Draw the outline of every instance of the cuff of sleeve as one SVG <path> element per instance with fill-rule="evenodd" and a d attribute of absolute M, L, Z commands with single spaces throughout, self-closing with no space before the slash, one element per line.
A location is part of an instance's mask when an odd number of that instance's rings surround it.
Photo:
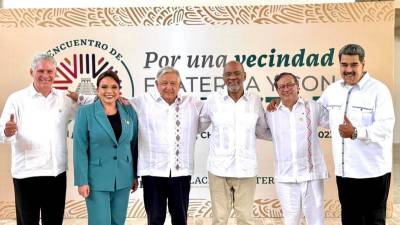
<path fill-rule="evenodd" d="M 368 139 L 368 135 L 367 130 L 365 127 L 357 127 L 357 139 L 363 140 L 367 140 Z"/>
<path fill-rule="evenodd" d="M 4 135 L 4 131 L 3 130 L 3 135 L 0 135 L 0 142 L 4 143 L 8 143 L 12 142 L 15 138 L 16 135 L 10 136 L 12 137 L 7 137 Z"/>

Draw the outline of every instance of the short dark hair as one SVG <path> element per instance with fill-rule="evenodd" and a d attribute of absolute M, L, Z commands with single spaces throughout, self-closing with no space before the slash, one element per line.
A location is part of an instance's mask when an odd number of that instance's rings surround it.
<path fill-rule="evenodd" d="M 363 48 L 360 45 L 356 44 L 347 44 L 340 49 L 339 54 L 339 61 L 341 61 L 342 54 L 343 55 L 358 55 L 361 63 L 364 63 L 365 56 L 365 52 Z"/>
<path fill-rule="evenodd" d="M 277 84 L 278 82 L 282 77 L 287 75 L 293 77 L 294 80 L 297 86 L 299 86 L 299 80 L 298 82 L 299 77 L 298 77 L 292 73 L 287 72 L 283 72 L 275 76 L 274 81 L 274 85 L 277 90 L 278 88 L 278 84 Z"/>
<path fill-rule="evenodd" d="M 106 77 L 110 77 L 111 78 L 117 83 L 119 88 L 121 88 L 121 81 L 118 76 L 117 73 L 111 70 L 109 70 L 102 73 L 102 74 L 98 76 L 96 86 L 97 84 L 97 88 L 98 88 L 101 81 L 103 79 Z"/>

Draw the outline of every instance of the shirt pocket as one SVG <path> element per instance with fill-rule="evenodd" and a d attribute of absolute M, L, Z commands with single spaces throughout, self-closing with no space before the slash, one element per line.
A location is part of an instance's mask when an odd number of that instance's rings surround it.
<path fill-rule="evenodd" d="M 329 112 L 340 111 L 342 108 L 342 104 L 340 103 L 336 103 L 338 104 L 330 104 L 326 106 L 326 107 Z"/>
<path fill-rule="evenodd" d="M 357 125 L 367 126 L 372 124 L 373 122 L 373 117 L 374 109 L 372 106 L 366 105 L 355 105 L 353 106 L 352 107 L 352 111 L 357 118 L 353 118 L 358 122 Z"/>
<path fill-rule="evenodd" d="M 334 103 L 326 106 L 327 109 L 329 113 L 329 118 L 330 124 L 341 124 L 343 121 L 344 109 L 345 105 L 341 103 Z M 332 129 L 337 129 L 330 127 L 332 131 Z"/>

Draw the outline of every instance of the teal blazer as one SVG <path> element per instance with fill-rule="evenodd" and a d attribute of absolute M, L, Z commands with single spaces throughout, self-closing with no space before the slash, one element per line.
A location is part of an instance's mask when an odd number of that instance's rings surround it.
<path fill-rule="evenodd" d="M 118 143 L 112 127 L 104 111 L 101 101 L 97 101 L 89 105 L 82 106 L 78 109 L 75 120 L 75 124 L 73 134 L 73 151 L 74 173 L 74 186 L 89 185 L 91 190 L 100 191 L 112 191 L 130 187 L 136 178 L 137 156 L 137 145 L 138 123 L 136 114 L 131 105 L 122 105 L 117 102 L 118 111 L 120 115 L 122 131 Z"/>

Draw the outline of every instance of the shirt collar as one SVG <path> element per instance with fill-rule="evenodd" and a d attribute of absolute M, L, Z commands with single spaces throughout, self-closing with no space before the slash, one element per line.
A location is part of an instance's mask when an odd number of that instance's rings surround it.
<path fill-rule="evenodd" d="M 363 75 L 363 76 L 359 82 L 357 84 L 361 90 L 363 88 L 370 78 L 370 76 L 368 72 L 365 72 Z"/>
<path fill-rule="evenodd" d="M 34 87 L 33 82 L 28 88 L 29 97 L 30 96 L 32 97 L 37 96 L 43 96 L 42 94 L 37 91 Z M 58 95 L 58 93 L 54 90 L 56 89 L 52 88 L 51 91 L 50 95 Z"/>
<path fill-rule="evenodd" d="M 224 88 L 222 92 L 221 92 L 224 99 L 225 100 L 229 99 L 230 97 L 228 93 L 228 92 L 227 88 Z M 249 99 L 249 97 L 250 93 L 248 91 L 244 91 L 243 97 L 242 95 L 241 98 L 242 98 L 246 101 L 250 100 Z"/>
<path fill-rule="evenodd" d="M 301 97 L 299 96 L 298 100 L 297 101 L 293 106 L 294 109 L 298 104 L 305 104 L 305 100 Z M 278 109 L 280 109 L 287 108 L 287 107 L 283 105 L 282 101 L 281 100 L 277 108 Z"/>
<path fill-rule="evenodd" d="M 355 84 L 354 86 L 359 87 L 357 88 L 362 89 L 368 81 L 370 78 L 370 76 L 368 72 L 364 72 L 362 77 L 360 81 Z M 341 84 L 344 88 L 346 85 L 343 79 L 341 80 Z"/>

